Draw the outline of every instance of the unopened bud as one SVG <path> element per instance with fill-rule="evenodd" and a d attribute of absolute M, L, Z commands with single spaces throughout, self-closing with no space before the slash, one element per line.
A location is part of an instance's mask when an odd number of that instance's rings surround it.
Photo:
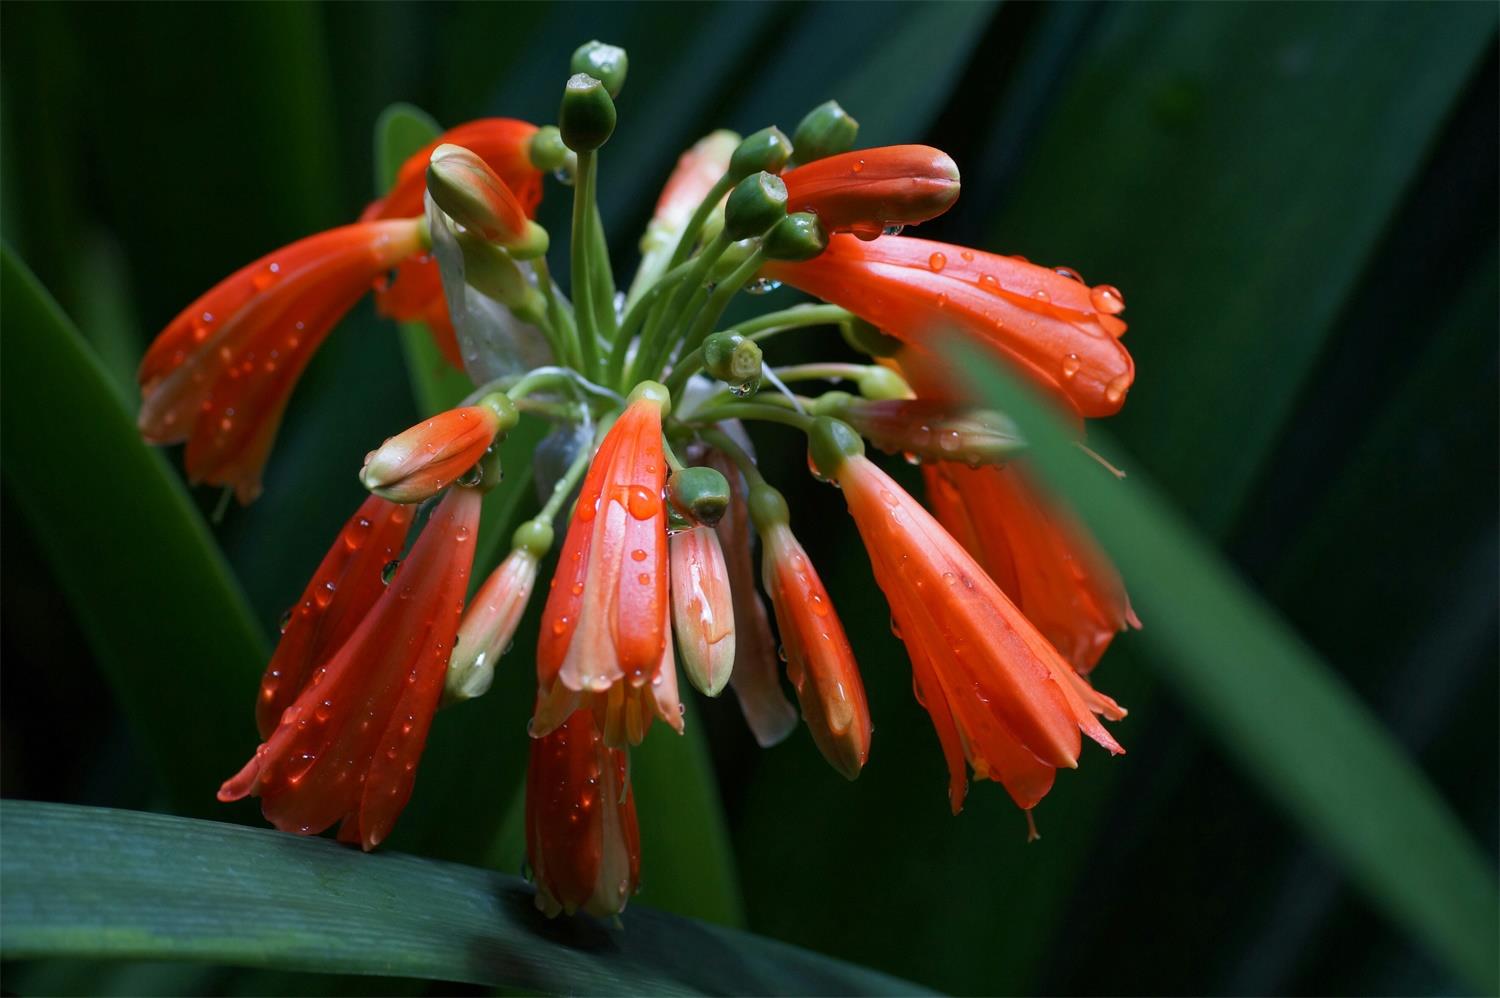
<path fill-rule="evenodd" d="M 531 223 L 519 201 L 501 177 L 478 155 L 459 145 L 442 144 L 432 153 L 427 170 L 427 187 L 438 207 L 466 229 L 491 242 L 507 245 L 527 239 Z"/>
<path fill-rule="evenodd" d="M 912 399 L 916 396 L 904 378 L 894 370 L 878 365 L 871 365 L 856 379 L 861 394 L 865 399 L 882 400 Z"/>
<path fill-rule="evenodd" d="M 530 141 L 528 148 L 529 160 L 537 170 L 545 172 L 564 170 L 572 172 L 571 165 L 576 157 L 563 141 L 560 131 L 556 126 L 548 125 L 537 129 Z"/>
<path fill-rule="evenodd" d="M 833 99 L 815 108 L 804 117 L 795 130 L 793 140 L 795 161 L 800 165 L 845 152 L 853 148 L 859 128 L 858 122 L 851 116 Z"/>
<path fill-rule="evenodd" d="M 863 455 L 864 447 L 861 437 L 846 422 L 826 416 L 817 416 L 808 429 L 808 454 L 809 466 L 819 478 L 830 481 L 836 479 L 838 470 L 848 458 Z"/>
<path fill-rule="evenodd" d="M 737 332 L 719 332 L 711 335 L 705 339 L 702 347 L 704 369 L 712 377 L 727 384 L 738 395 L 749 395 L 758 389 L 762 371 L 762 350 L 756 342 Z"/>
<path fill-rule="evenodd" d="M 704 466 L 684 468 L 672 474 L 666 488 L 669 505 L 681 512 L 690 523 L 714 525 L 721 519 L 730 501 L 729 485 L 723 474 L 714 468 Z"/>
<path fill-rule="evenodd" d="M 794 261 L 804 261 L 820 255 L 827 247 L 829 239 L 828 234 L 816 216 L 806 212 L 799 212 L 786 217 L 766 234 L 763 243 L 764 255 L 771 260 Z"/>
<path fill-rule="evenodd" d="M 361 482 L 372 493 L 388 500 L 401 503 L 423 502 L 454 483 L 463 484 L 464 477 L 481 461 L 500 429 L 501 417 L 491 405 L 476 405 L 446 411 L 400 433 L 369 454 L 360 473 Z"/>
<path fill-rule="evenodd" d="M 700 524 L 673 534 L 669 540 L 672 616 L 680 663 L 693 686 L 709 697 L 718 696 L 730 679 L 734 662 L 736 644 L 732 594 L 726 563 L 717 533 L 712 526 Z"/>
<path fill-rule="evenodd" d="M 474 233 L 463 231 L 454 234 L 463 255 L 465 282 L 481 293 L 511 308 L 535 307 L 541 294 L 530 282 L 510 254 Z"/>
<path fill-rule="evenodd" d="M 727 174 L 736 182 L 759 171 L 779 173 L 791 155 L 792 149 L 791 141 L 776 126 L 770 126 L 744 138 L 731 156 Z"/>
<path fill-rule="evenodd" d="M 959 172 L 951 156 L 930 146 L 906 145 L 857 150 L 825 158 L 783 174 L 789 193 L 789 211 L 813 211 L 830 232 L 850 232 L 867 241 L 899 230 L 902 226 L 926 221 L 945 212 L 957 199 L 960 191 Z"/>
<path fill-rule="evenodd" d="M 731 240 L 740 240 L 758 236 L 787 216 L 787 189 L 780 177 L 768 172 L 760 171 L 742 180 L 729 194 L 724 213 L 724 231 Z"/>
<path fill-rule="evenodd" d="M 874 401 L 847 397 L 843 405 L 820 406 L 820 414 L 837 416 L 883 452 L 904 454 L 920 460 L 942 460 L 962 462 L 972 465 L 1005 463 L 1025 451 L 1026 444 L 1014 423 L 1006 416 L 996 411 L 950 405 L 930 400 L 890 400 Z"/>
<path fill-rule="evenodd" d="M 509 649 L 534 587 L 540 556 L 525 546 L 517 546 L 488 578 L 464 611 L 444 683 L 444 702 L 450 704 L 480 697 L 491 687 L 496 663 Z"/>
<path fill-rule="evenodd" d="M 623 48 L 593 40 L 577 48 L 571 58 L 570 71 L 575 74 L 585 74 L 601 81 L 612 99 L 617 98 L 624 84 L 628 69 L 628 56 Z"/>
<path fill-rule="evenodd" d="M 559 114 L 559 129 L 563 142 L 575 152 L 593 151 L 603 146 L 609 139 L 615 128 L 617 115 L 613 100 L 602 82 L 596 78 L 584 73 L 576 73 L 567 83 Z"/>

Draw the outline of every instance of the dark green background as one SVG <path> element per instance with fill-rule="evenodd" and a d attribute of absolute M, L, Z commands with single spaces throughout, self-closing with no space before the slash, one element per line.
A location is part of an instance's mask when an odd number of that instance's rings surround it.
<path fill-rule="evenodd" d="M 929 141 L 954 155 L 965 177 L 959 206 L 920 233 L 1074 268 L 1123 289 L 1139 376 L 1123 414 L 1106 427 L 1120 462 L 1157 482 L 1383 719 L 1493 858 L 1497 826 L 1496 141 L 1496 16 L 1493 4 L 813 5 L 54 5 L 7 3 L 0 43 L 3 235 L 72 316 L 124 388 L 149 337 L 204 288 L 266 250 L 351 218 L 372 195 L 372 125 L 387 103 L 411 100 L 448 125 L 487 113 L 550 120 L 572 47 L 595 35 L 628 47 L 632 63 L 618 131 L 602 157 L 601 196 L 617 259 L 628 263 L 659 186 L 681 148 L 711 128 L 792 127 L 810 104 L 834 96 L 863 123 L 862 142 Z M 822 763 L 805 732 L 762 754 L 727 703 L 693 705 L 708 732 L 749 928 L 953 992 L 1449 992 L 1464 987 L 1345 886 L 1333 864 L 1228 763 L 1188 704 L 1170 697 L 1128 635 L 1104 660 L 1097 682 L 1132 710 L 1117 732 L 1130 754 L 1113 762 L 1092 751 L 1036 812 L 1045 838 L 1027 847 L 1022 821 L 998 786 L 977 785 L 962 816 L 948 816 L 942 760 L 838 494 L 799 475 L 795 441 L 774 432 L 762 444 L 852 634 L 877 725 L 869 768 L 849 786 Z M 84 632 L 93 609 L 70 603 L 7 478 L 3 516 L 3 795 L 168 810 L 154 759 L 118 707 Z M 417 417 L 398 340 L 364 304 L 331 340 L 298 389 L 258 502 L 214 529 L 261 627 L 270 632 L 360 495 L 353 473 L 367 447 Z M 523 660 L 460 737 L 490 739 L 495 772 L 423 773 L 399 846 L 479 863 L 518 773 L 527 701 Z M 228 970 L 35 966 L 8 968 L 6 990 L 255 990 Z M 96 475 L 88 430 L 41 410 L 4 425 L 5 442 L 48 435 L 70 455 L 88 515 L 124 534 L 152 512 Z M 165 698 L 244 720 L 239 755 L 253 748 L 249 692 L 200 658 L 183 664 Z M 694 912 L 691 870 L 647 867 L 640 902 Z M 168 660 L 182 608 L 147 602 Z M 254 806 L 215 806 L 210 784 L 192 813 L 255 822 Z M 551 185 L 542 215 L 555 233 L 568 201 Z M 275 983 L 311 991 L 370 986 L 309 978 Z M 831 335 L 800 351 L 840 351 Z"/>

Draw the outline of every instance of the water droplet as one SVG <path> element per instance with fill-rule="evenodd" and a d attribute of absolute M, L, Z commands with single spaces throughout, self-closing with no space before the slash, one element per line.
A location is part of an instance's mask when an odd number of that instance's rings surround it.
<path fill-rule="evenodd" d="M 334 581 L 330 580 L 314 591 L 313 598 L 319 608 L 325 608 L 330 605 L 337 587 Z"/>
<path fill-rule="evenodd" d="M 945 267 L 947 263 L 947 259 L 945 254 L 941 252 L 933 252 L 928 259 L 928 265 L 931 271 L 935 273 L 940 273 Z"/>
<path fill-rule="evenodd" d="M 980 274 L 978 281 L 979 286 L 990 293 L 998 293 L 1000 290 L 1000 285 L 998 279 L 992 274 L 988 273 Z"/>
<path fill-rule="evenodd" d="M 918 466 L 922 463 L 922 458 L 915 453 L 907 451 L 909 452 L 903 452 L 902 457 L 909 465 Z"/>
<path fill-rule="evenodd" d="M 466 526 L 460 526 L 455 532 L 454 536 L 456 541 L 461 543 L 467 541 L 470 536 L 470 529 Z"/>
<path fill-rule="evenodd" d="M 1048 292 L 1039 288 L 1034 293 L 1033 297 L 1037 300 L 1042 302 L 1046 302 L 1050 301 L 1050 296 Z"/>
<path fill-rule="evenodd" d="M 657 515 L 661 509 L 661 498 L 640 485 L 629 486 L 626 506 L 631 516 L 638 520 L 647 520 Z"/>
<path fill-rule="evenodd" d="M 863 159 L 859 159 L 852 165 L 851 170 L 852 173 L 857 174 L 861 173 L 865 167 L 865 162 Z"/>
<path fill-rule="evenodd" d="M 893 236 L 900 235 L 904 228 L 903 224 L 892 224 L 885 226 L 882 230 L 882 235 L 889 236 Z"/>
<path fill-rule="evenodd" d="M 773 292 L 781 287 L 781 282 L 770 278 L 757 278 L 749 283 L 744 289 L 747 294 L 754 295 L 764 295 Z"/>
<path fill-rule="evenodd" d="M 956 453 L 961 447 L 961 438 L 958 430 L 949 430 L 940 434 L 938 442 L 941 450 L 947 453 Z"/>
<path fill-rule="evenodd" d="M 1070 380 L 1075 376 L 1081 368 L 1081 361 L 1077 354 L 1069 352 L 1063 360 L 1061 370 L 1063 378 Z"/>
<path fill-rule="evenodd" d="M 465 487 L 473 487 L 479 485 L 483 478 L 483 468 L 481 464 L 476 463 L 475 465 L 463 473 L 455 480 L 457 485 Z"/>
<path fill-rule="evenodd" d="M 279 632 L 284 634 L 293 618 L 293 611 L 289 607 L 281 616 L 279 620 Z"/>
<path fill-rule="evenodd" d="M 1119 403 L 1124 397 L 1130 386 L 1132 379 L 1131 375 L 1125 374 L 1112 379 L 1105 387 L 1105 399 L 1112 404 Z"/>
<path fill-rule="evenodd" d="M 381 574 L 381 580 L 383 584 L 388 585 L 394 576 L 400 564 L 400 560 L 393 560 L 388 562 L 382 567 Z"/>
<path fill-rule="evenodd" d="M 564 186 L 573 186 L 574 182 L 574 176 L 571 170 L 564 167 L 556 169 L 553 173 L 554 179 Z"/>
<path fill-rule="evenodd" d="M 638 582 L 643 585 L 649 585 L 652 581 L 652 577 L 650 573 L 643 572 L 638 575 Z"/>
<path fill-rule="evenodd" d="M 949 300 L 947 293 L 939 293 L 936 299 L 936 306 L 939 310 L 943 310 L 947 308 Z"/>
<path fill-rule="evenodd" d="M 1054 271 L 1061 276 L 1080 283 L 1084 283 L 1083 279 L 1080 273 L 1071 268 L 1065 267 L 1057 267 Z"/>
<path fill-rule="evenodd" d="M 1118 314 L 1126 308 L 1121 292 L 1112 285 L 1099 285 L 1092 288 L 1090 292 L 1091 303 L 1096 310 L 1105 314 L 1114 315 Z"/>

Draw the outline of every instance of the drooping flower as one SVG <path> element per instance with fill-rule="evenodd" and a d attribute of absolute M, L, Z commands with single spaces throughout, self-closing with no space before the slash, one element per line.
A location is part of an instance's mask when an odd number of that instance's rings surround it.
<path fill-rule="evenodd" d="M 938 335 L 954 329 L 1009 361 L 1015 368 L 1084 417 L 1103 417 L 1118 411 L 1133 381 L 1135 365 L 1119 339 L 1126 326 L 1117 316 L 1124 306 L 1120 292 L 1106 285 L 1091 287 L 1062 273 L 1013 258 L 931 241 L 895 236 L 864 243 L 850 235 L 834 235 L 824 253 L 804 262 L 774 261 L 761 272 L 846 309 L 912 347 L 939 371 L 944 365 L 932 348 Z"/>
<path fill-rule="evenodd" d="M 241 502 L 251 502 L 261 491 L 261 473 L 288 400 L 299 376 L 328 333 L 386 270 L 423 249 L 419 219 L 359 223 L 311 236 L 270 254 L 236 272 L 184 309 L 153 342 L 138 371 L 143 400 L 138 422 L 143 436 L 152 443 L 187 442 L 185 462 L 190 480 L 232 486 Z"/>
<path fill-rule="evenodd" d="M 297 602 L 285 615 L 277 647 L 263 677 L 256 707 L 257 726 L 262 739 L 270 738 L 285 710 L 297 699 L 315 669 L 343 645 L 385 590 L 383 574 L 401 555 L 411 520 L 410 508 L 371 495 L 346 523 Z"/>
<path fill-rule="evenodd" d="M 433 496 L 468 472 L 484 455 L 499 434 L 513 427 L 518 417 L 513 404 L 501 393 L 493 393 L 475 405 L 447 410 L 390 438 L 368 455 L 360 474 L 362 484 L 374 494 L 398 503 L 421 502 Z"/>
<path fill-rule="evenodd" d="M 763 581 L 773 606 L 785 656 L 788 676 L 797 691 L 802 713 L 816 744 L 829 763 L 848 779 L 855 780 L 868 758 L 872 729 L 864 688 L 848 639 L 821 580 L 789 526 L 789 514 L 783 497 L 765 484 L 752 485 L 749 502 L 751 514 L 763 544 Z"/>
<path fill-rule="evenodd" d="M 775 642 L 765 605 L 757 589 L 751 546 L 752 535 L 744 477 L 734 463 L 721 450 L 708 450 L 704 461 L 724 475 L 730 487 L 730 503 L 716 526 L 729 577 L 736 634 L 735 654 L 730 682 L 750 730 L 762 747 L 769 747 L 783 741 L 795 727 L 799 716 L 781 688 Z"/>
<path fill-rule="evenodd" d="M 1050 790 L 1055 769 L 1077 767 L 1082 732 L 1114 754 L 1124 751 L 1094 715 L 1117 719 L 1125 713 L 1114 701 L 1091 688 L 949 533 L 914 499 L 865 456 L 858 437 L 846 425 L 820 417 L 810 435 L 810 458 L 821 473 L 841 487 L 871 560 L 877 582 L 890 604 L 893 621 L 912 659 L 917 694 L 932 717 L 950 767 L 950 804 L 959 811 L 966 791 L 965 759 L 978 779 L 998 779 L 1021 808 L 1029 810 Z"/>
<path fill-rule="evenodd" d="M 669 546 L 673 629 L 677 640 L 683 668 L 695 687 L 708 696 L 717 696 L 731 679 L 736 647 L 732 599 L 727 565 L 715 527 L 697 524 L 670 535 Z"/>
<path fill-rule="evenodd" d="M 862 239 L 873 240 L 890 228 L 923 222 L 942 214 L 955 202 L 960 193 L 959 172 L 952 158 L 938 149 L 921 145 L 901 145 L 857 150 L 816 160 L 781 174 L 788 191 L 787 211 L 813 211 L 829 232 L 849 232 Z"/>
<path fill-rule="evenodd" d="M 516 529 L 510 553 L 480 587 L 464 613 L 446 681 L 445 697 L 453 702 L 476 698 L 487 692 L 491 685 L 496 662 L 509 648 L 534 589 L 540 561 L 551 547 L 553 536 L 552 525 L 542 520 L 530 520 Z"/>
<path fill-rule="evenodd" d="M 548 734 L 532 739 L 526 785 L 526 836 L 528 861 L 537 889 L 535 906 L 549 916 L 581 910 L 601 918 L 620 913 L 638 888 L 640 856 L 639 835 L 626 751 L 608 745 L 590 710 L 575 711 Z"/>
<path fill-rule="evenodd" d="M 225 802 L 259 795 L 265 817 L 280 830 L 314 835 L 340 821 L 339 838 L 371 850 L 386 838 L 411 794 L 418 765 L 441 692 L 467 586 L 482 496 L 476 489 L 451 488 L 373 606 L 341 647 L 314 671 L 301 692 L 244 768 L 221 787 L 218 797 Z"/>
<path fill-rule="evenodd" d="M 1081 673 L 1088 674 L 1118 632 L 1140 625 L 1117 572 L 1081 526 L 1056 504 L 1042 498 L 1019 464 L 971 468 L 946 461 L 923 465 L 928 497 L 938 520 L 958 539 L 1020 610 Z"/>
<path fill-rule="evenodd" d="M 680 731 L 682 723 L 669 630 L 667 516 L 661 495 L 667 472 L 661 437 L 662 412 L 668 397 L 661 386 L 648 382 L 634 393 L 631 402 L 606 434 L 585 476 L 542 618 L 537 661 L 540 698 L 532 730 L 538 737 L 553 730 L 582 705 L 596 709 L 607 742 L 612 745 L 638 744 L 655 715 Z"/>

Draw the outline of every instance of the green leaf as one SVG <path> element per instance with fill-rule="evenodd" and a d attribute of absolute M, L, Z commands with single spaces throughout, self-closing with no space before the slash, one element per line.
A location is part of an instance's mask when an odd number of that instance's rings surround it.
<path fill-rule="evenodd" d="M 131 722 L 133 732 L 152 755 L 175 807 L 190 814 L 212 811 L 216 787 L 244 762 L 248 704 L 240 693 L 255 686 L 266 656 L 262 636 L 202 519 L 160 453 L 143 444 L 124 399 L 66 316 L 7 246 L 0 256 L 5 291 L 0 306 L 7 362 L 0 368 L 0 421 L 4 427 L 0 467 L 84 627 L 84 635 Z"/>
<path fill-rule="evenodd" d="M 1484 994 L 1500 989 L 1493 949 L 1500 927 L 1495 871 L 1416 766 L 1337 676 L 1139 475 L 1116 481 L 1072 447 L 1070 431 L 1030 389 L 982 357 L 965 350 L 963 359 L 986 401 L 1010 413 L 1033 446 L 1033 464 L 1057 493 L 1066 496 L 1131 582 L 1132 600 L 1147 625 L 1136 640 L 1150 651 L 1144 657 L 1254 781 L 1319 842 L 1379 906 Z"/>
<path fill-rule="evenodd" d="M 623 917 L 623 927 L 611 928 L 588 918 L 546 920 L 532 908 L 532 888 L 516 878 L 417 857 L 386 853 L 367 855 L 321 840 L 186 819 L 66 805 L 8 801 L 0 805 L 1 870 L 6 886 L 0 910 L 6 928 L 0 950 L 6 959 L 53 956 L 194 960 L 320 972 L 391 975 L 569 993 L 717 993 L 914 994 L 914 985 L 762 938 L 633 906 Z"/>

